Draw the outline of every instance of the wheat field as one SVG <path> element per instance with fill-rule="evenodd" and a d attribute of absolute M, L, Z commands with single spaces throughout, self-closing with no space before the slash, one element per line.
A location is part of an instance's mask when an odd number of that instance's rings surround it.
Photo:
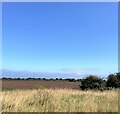
<path fill-rule="evenodd" d="M 11 90 L 3 91 L 2 92 L 2 112 L 118 112 L 118 90 L 106 91 L 86 91 L 67 89 L 45 89 L 41 90 L 36 89 L 32 90 L 15 90 L 9 91 Z"/>

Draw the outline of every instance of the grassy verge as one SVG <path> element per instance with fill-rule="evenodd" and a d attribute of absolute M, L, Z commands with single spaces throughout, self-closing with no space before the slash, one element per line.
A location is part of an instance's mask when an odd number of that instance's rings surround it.
<path fill-rule="evenodd" d="M 12 112 L 117 112 L 118 110 L 118 92 L 117 90 L 107 91 L 102 91 L 104 92 L 98 91 L 82 91 L 78 90 L 62 89 L 49 89 L 41 88 L 42 87 L 32 90 L 12 90 L 14 91 L 7 90 L 2 92 L 2 103 L 3 101 L 2 111 L 7 112 L 11 111 Z"/>

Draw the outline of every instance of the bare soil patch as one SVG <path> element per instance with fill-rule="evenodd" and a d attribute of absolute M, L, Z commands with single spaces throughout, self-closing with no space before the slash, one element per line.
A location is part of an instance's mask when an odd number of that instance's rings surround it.
<path fill-rule="evenodd" d="M 49 88 L 53 89 L 56 88 L 60 88 L 63 89 L 61 88 L 74 89 L 79 89 L 80 82 L 76 82 L 62 81 L 52 81 L 38 80 L 2 80 L 2 88 L 13 88 L 28 89 L 32 89 L 42 86 L 49 89 Z"/>

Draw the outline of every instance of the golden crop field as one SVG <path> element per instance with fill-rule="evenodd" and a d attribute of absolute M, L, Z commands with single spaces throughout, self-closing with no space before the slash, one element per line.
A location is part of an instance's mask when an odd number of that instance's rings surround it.
<path fill-rule="evenodd" d="M 106 91 L 86 91 L 67 89 L 47 89 L 39 90 L 41 89 L 25 90 L 21 90 L 17 89 L 19 90 L 10 90 L 2 91 L 2 112 L 118 112 L 118 90 Z"/>

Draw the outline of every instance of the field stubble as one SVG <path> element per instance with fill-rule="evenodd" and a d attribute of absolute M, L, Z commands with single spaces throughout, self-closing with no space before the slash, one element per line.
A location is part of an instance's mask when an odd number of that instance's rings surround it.
<path fill-rule="evenodd" d="M 86 91 L 67 89 L 45 89 L 43 90 L 35 89 L 33 90 L 15 90 L 9 91 L 11 90 L 3 91 L 2 94 L 2 104 L 3 102 L 2 108 L 2 112 L 43 112 L 118 112 L 118 92 L 117 90 L 107 91 L 99 92 L 101 91 Z"/>

